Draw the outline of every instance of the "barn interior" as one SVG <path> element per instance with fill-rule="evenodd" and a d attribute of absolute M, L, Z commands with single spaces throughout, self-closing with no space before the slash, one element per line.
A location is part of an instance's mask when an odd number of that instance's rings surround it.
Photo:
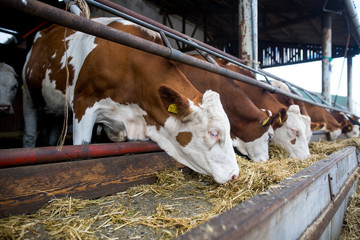
<path fill-rule="evenodd" d="M 360 53 L 360 41 L 359 30 L 346 8 L 345 1 L 339 0 L 257 0 L 258 56 L 259 67 L 263 68 L 322 60 L 322 30 L 324 15 L 331 14 L 332 44 L 332 58 L 341 57 L 351 57 Z M 238 0 L 213 0 L 209 1 L 199 0 L 149 0 L 129 1 L 120 0 L 113 1 L 135 12 L 153 19 L 163 24 L 204 42 L 234 56 L 239 57 L 240 47 L 240 34 L 241 28 L 239 14 L 242 6 Z M 21 14 L 15 9 L 2 6 L 0 10 L 0 32 L 10 34 L 8 39 L 0 44 L 0 61 L 6 62 L 14 67 L 18 74 L 21 83 L 21 73 L 26 55 L 30 48 L 34 36 L 37 31 L 50 25 L 51 23 L 40 18 Z M 14 136 L 21 137 L 23 128 L 21 91 L 19 91 L 14 104 L 16 114 L 10 115 L 0 115 L 0 131 L 2 135 L 10 133 Z M 21 147 L 21 142 L 17 140 L 13 142 L 7 139 L 0 148 Z M 61 9 L 65 8 L 64 1 L 48 0 L 41 1 Z M 185 52 L 192 50 L 188 45 L 176 43 L 173 47 Z M 105 15 L 91 6 L 91 16 L 96 17 Z M 249 28 L 249 25 L 242 28 Z"/>

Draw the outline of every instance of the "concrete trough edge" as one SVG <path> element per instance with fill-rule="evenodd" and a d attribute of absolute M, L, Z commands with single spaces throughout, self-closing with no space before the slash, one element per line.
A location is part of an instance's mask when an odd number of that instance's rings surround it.
<path fill-rule="evenodd" d="M 276 188 L 272 188 L 236 206 L 232 209 L 222 214 L 179 237 L 176 239 L 296 239 L 319 239 L 330 224 L 337 222 L 339 226 L 332 226 L 333 229 L 341 228 L 342 221 L 331 221 L 337 210 L 345 200 L 346 205 L 350 190 L 353 189 L 360 171 L 359 164 L 359 154 L 355 147 L 347 147 L 321 160 L 280 183 Z M 340 232 L 333 230 L 334 234 L 338 234 Z"/>

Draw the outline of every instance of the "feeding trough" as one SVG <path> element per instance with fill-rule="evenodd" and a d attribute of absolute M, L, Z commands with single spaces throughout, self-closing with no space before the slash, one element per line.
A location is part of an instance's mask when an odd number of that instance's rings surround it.
<path fill-rule="evenodd" d="M 56 231 L 60 226 L 75 229 L 76 224 L 94 219 L 87 232 L 88 236 L 97 236 L 99 231 L 113 237 L 125 238 L 139 235 L 126 235 L 126 228 L 131 233 L 139 234 L 135 229 L 142 229 L 141 232 L 152 231 L 152 238 L 160 238 L 162 233 L 177 230 L 168 236 L 177 237 L 181 239 L 275 239 L 320 239 L 337 238 L 340 233 L 348 199 L 357 185 L 357 176 L 359 172 L 359 154 L 355 146 L 359 146 L 359 138 L 330 143 L 318 142 L 311 144 L 312 157 L 308 160 L 286 159 L 286 153 L 272 146 L 273 159 L 263 163 L 253 163 L 243 159 L 238 159 L 242 173 L 236 182 L 226 185 L 216 185 L 209 179 L 196 174 L 186 176 L 177 170 L 157 174 L 158 180 L 155 185 L 137 185 L 147 177 L 146 183 L 155 182 L 154 161 L 145 161 L 158 155 L 159 168 L 169 168 L 182 166 L 171 165 L 172 161 L 162 152 L 141 154 L 133 159 L 133 155 L 85 160 L 76 160 L 72 161 L 3 168 L 1 176 L 8 171 L 13 174 L 7 174 L 7 180 L 1 179 L 2 187 L 6 183 L 12 186 L 12 197 L 6 200 L 2 195 L 1 213 L 16 214 L 29 212 L 29 205 L 32 213 L 50 199 L 52 203 L 41 208 L 36 214 L 32 215 L 2 219 L 2 225 L 21 219 L 18 227 L 20 233 L 26 231 L 26 221 L 32 222 L 36 228 L 32 227 L 33 231 L 41 235 L 45 220 L 57 213 L 55 225 L 49 224 L 43 231 Z M 117 175 L 114 171 L 110 176 L 105 171 L 91 179 L 87 173 L 98 160 L 98 164 L 110 164 L 109 168 L 118 170 L 125 166 L 125 156 L 129 167 Z M 16 178 L 17 171 L 36 177 L 35 182 Z M 54 170 L 38 174 L 37 169 L 51 165 Z M 136 187 L 114 195 L 132 185 Z M 73 175 L 76 173 L 85 172 L 83 177 Z M 147 215 L 141 211 L 152 209 Z M 15 196 L 20 190 L 23 196 Z M 114 196 L 97 198 L 109 194 Z M 333 152 L 330 156 L 321 155 Z M 97 199 L 88 201 L 83 198 Z M 55 168 L 59 177 L 55 177 Z M 297 173 L 296 169 L 303 169 Z M 70 225 L 64 226 L 68 221 Z"/>
<path fill-rule="evenodd" d="M 360 172 L 358 167 L 359 161 L 359 154 L 354 147 L 348 147 L 337 152 L 305 169 L 282 182 L 275 188 L 270 189 L 257 196 L 248 200 L 225 213 L 204 224 L 182 236 L 178 239 L 337 239 L 340 235 L 343 219 L 349 196 L 355 191 L 357 184 L 357 176 Z"/>

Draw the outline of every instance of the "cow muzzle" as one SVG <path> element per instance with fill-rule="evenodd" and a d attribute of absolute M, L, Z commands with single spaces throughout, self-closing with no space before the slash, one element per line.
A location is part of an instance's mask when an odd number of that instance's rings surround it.
<path fill-rule="evenodd" d="M 2 113 L 13 114 L 14 112 L 14 111 L 11 105 L 5 104 L 0 104 L 0 113 Z"/>

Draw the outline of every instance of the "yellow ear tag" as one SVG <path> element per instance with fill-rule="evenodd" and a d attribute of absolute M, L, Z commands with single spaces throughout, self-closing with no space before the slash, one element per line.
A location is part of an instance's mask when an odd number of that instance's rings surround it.
<path fill-rule="evenodd" d="M 279 118 L 279 122 L 282 123 L 281 116 Z"/>
<path fill-rule="evenodd" d="M 266 125 L 269 120 L 269 116 L 262 124 L 262 126 Z"/>
<path fill-rule="evenodd" d="M 348 126 L 348 130 L 351 130 L 351 128 L 352 127 Z"/>
<path fill-rule="evenodd" d="M 177 114 L 178 112 L 177 106 L 174 102 L 173 104 L 170 104 L 167 110 L 169 110 L 167 111 L 173 113 Z"/>

